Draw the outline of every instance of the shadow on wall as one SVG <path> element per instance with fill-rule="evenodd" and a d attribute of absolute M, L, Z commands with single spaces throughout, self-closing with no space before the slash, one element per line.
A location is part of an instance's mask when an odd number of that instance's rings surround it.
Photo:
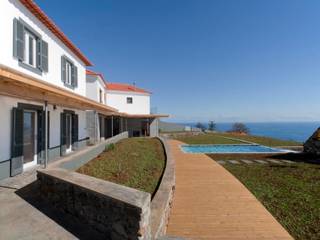
<path fill-rule="evenodd" d="M 100 240 L 101 239 L 105 239 L 105 236 L 84 224 L 80 222 L 69 214 L 58 210 L 54 208 L 40 198 L 39 181 L 35 181 L 30 184 L 22 188 L 15 192 L 18 196 L 22 198 L 39 211 L 48 217 L 79 239 L 89 240 L 94 239 Z"/>

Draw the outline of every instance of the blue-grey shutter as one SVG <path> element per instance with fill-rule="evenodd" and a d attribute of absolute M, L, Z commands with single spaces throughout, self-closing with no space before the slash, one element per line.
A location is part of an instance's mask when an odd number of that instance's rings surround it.
<path fill-rule="evenodd" d="M 72 85 L 75 89 L 78 85 L 78 71 L 76 66 L 74 65 L 72 65 Z"/>
<path fill-rule="evenodd" d="M 37 143 L 37 150 L 38 160 L 38 164 L 42 164 L 44 161 L 45 142 L 45 111 L 41 111 L 38 111 L 38 123 L 37 121 L 38 126 Z"/>
<path fill-rule="evenodd" d="M 39 37 L 36 41 L 36 65 L 39 70 L 42 70 L 41 59 L 41 55 L 42 47 L 41 40 Z"/>
<path fill-rule="evenodd" d="M 41 70 L 45 72 L 48 72 L 48 43 L 42 40 L 41 41 Z"/>
<path fill-rule="evenodd" d="M 62 156 L 66 154 L 66 136 L 67 138 L 66 133 L 67 135 L 66 130 L 67 132 L 66 125 L 66 113 L 61 113 L 60 118 L 60 143 L 61 141 L 60 146 L 60 155 Z"/>
<path fill-rule="evenodd" d="M 13 39 L 14 37 L 13 45 L 13 54 L 18 60 L 23 61 L 24 59 L 24 50 L 25 46 L 24 31 L 24 26 L 19 20 L 15 19 L 14 18 L 13 25 Z"/>
<path fill-rule="evenodd" d="M 78 146 L 78 142 L 79 128 L 79 124 L 78 115 L 76 114 L 72 114 L 72 145 L 75 150 Z"/>
<path fill-rule="evenodd" d="M 67 82 L 66 81 L 66 60 L 64 56 L 61 56 L 61 78 L 63 83 Z"/>
<path fill-rule="evenodd" d="M 14 176 L 21 173 L 23 170 L 23 109 L 13 108 L 12 113 L 12 136 L 11 138 L 12 142 L 11 147 L 11 176 Z"/>

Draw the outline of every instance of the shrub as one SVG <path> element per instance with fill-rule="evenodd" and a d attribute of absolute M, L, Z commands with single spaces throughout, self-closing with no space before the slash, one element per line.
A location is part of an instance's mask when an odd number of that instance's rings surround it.
<path fill-rule="evenodd" d="M 110 151 L 114 149 L 115 147 L 116 146 L 112 143 L 105 146 L 105 151 Z"/>
<path fill-rule="evenodd" d="M 230 131 L 230 132 L 241 133 L 249 134 L 249 132 L 250 132 L 248 127 L 243 123 L 234 123 Z"/>
<path fill-rule="evenodd" d="M 201 131 L 205 131 L 206 130 L 206 126 L 205 128 L 204 124 L 200 123 L 199 121 L 196 125 L 196 129 L 197 128 L 201 129 Z"/>
<path fill-rule="evenodd" d="M 216 129 L 216 123 L 213 121 L 209 121 L 208 128 L 208 130 L 213 131 L 217 130 Z"/>

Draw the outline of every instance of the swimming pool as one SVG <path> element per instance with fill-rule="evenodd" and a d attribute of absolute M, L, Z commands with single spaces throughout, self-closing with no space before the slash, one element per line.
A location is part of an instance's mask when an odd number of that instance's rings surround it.
<path fill-rule="evenodd" d="M 229 144 L 225 144 L 221 145 L 217 144 L 212 144 L 214 145 L 182 145 L 181 147 L 183 151 L 183 152 L 188 153 L 237 153 L 280 153 L 291 152 L 288 150 L 273 148 L 261 145 L 245 144 L 235 144 L 237 145 Z"/>

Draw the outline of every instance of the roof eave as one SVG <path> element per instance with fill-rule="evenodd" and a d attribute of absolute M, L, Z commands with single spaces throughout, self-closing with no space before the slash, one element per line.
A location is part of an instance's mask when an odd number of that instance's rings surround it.
<path fill-rule="evenodd" d="M 23 4 L 35 17 L 51 31 L 58 39 L 62 41 L 62 43 L 74 53 L 86 66 L 93 66 L 93 65 L 75 45 L 69 39 L 58 27 L 41 9 L 34 1 L 30 0 L 20 0 L 21 4 Z"/>

